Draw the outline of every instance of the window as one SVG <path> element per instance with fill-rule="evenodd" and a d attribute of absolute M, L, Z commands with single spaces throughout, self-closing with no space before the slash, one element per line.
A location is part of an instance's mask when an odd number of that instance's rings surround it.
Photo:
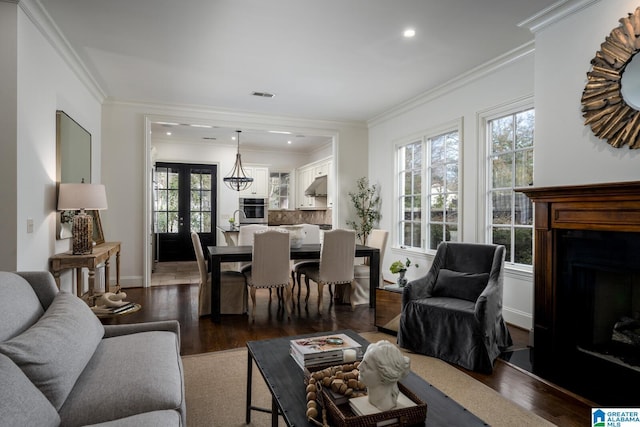
<path fill-rule="evenodd" d="M 488 167 L 489 174 L 488 209 L 489 228 L 488 239 L 491 243 L 500 244 L 506 246 L 506 261 L 517 264 L 531 265 L 533 249 L 533 210 L 532 203 L 525 194 L 514 192 L 514 188 L 532 186 L 533 182 L 534 120 L 535 119 L 534 108 L 487 120 L 487 137 L 489 146 Z"/>
<path fill-rule="evenodd" d="M 458 241 L 459 219 L 458 213 L 460 145 L 458 129 L 431 136 L 427 136 L 398 147 L 398 182 L 399 188 L 398 213 L 398 243 L 400 247 L 424 250 L 435 250 L 441 241 Z M 423 216 L 423 206 L 426 209 Z"/>
<path fill-rule="evenodd" d="M 428 235 L 428 244 L 427 249 L 437 249 L 438 244 L 443 241 L 458 241 L 458 183 L 459 143 L 458 132 L 456 131 L 437 136 L 428 140 L 429 154 L 428 198 L 429 202 Z"/>
<path fill-rule="evenodd" d="M 269 209 L 289 209 L 290 184 L 290 173 L 286 172 L 270 172 L 270 186 Z"/>
<path fill-rule="evenodd" d="M 421 248 L 422 213 L 422 153 L 423 145 L 422 141 L 417 141 L 400 147 L 398 154 L 399 164 L 399 176 L 398 180 L 400 187 L 400 194 L 399 207 L 400 211 L 399 232 L 399 246 L 406 247 Z"/>

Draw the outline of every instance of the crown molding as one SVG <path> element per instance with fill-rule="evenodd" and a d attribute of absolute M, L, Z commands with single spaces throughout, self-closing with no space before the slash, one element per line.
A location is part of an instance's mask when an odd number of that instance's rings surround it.
<path fill-rule="evenodd" d="M 495 72 L 497 70 L 510 64 L 519 59 L 534 53 L 534 41 L 531 41 L 492 60 L 470 70 L 456 77 L 441 85 L 422 93 L 399 104 L 387 111 L 367 121 L 369 128 L 380 124 L 386 121 L 410 111 L 422 105 L 432 101 L 454 90 L 469 84 L 474 81 Z"/>
<path fill-rule="evenodd" d="M 534 34 L 554 23 L 562 20 L 571 15 L 596 3 L 601 0 L 561 0 L 518 24 L 518 27 L 527 28 Z"/>
<path fill-rule="evenodd" d="M 101 103 L 105 100 L 106 94 L 77 54 L 51 17 L 42 5 L 39 0 L 16 0 L 19 6 L 35 26 L 48 41 L 72 70 L 79 79 L 97 100 Z"/>

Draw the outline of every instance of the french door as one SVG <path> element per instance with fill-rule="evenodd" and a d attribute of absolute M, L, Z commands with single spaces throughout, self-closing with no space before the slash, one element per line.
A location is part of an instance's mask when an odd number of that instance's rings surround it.
<path fill-rule="evenodd" d="M 190 235 L 193 231 L 197 232 L 200 236 L 203 247 L 216 245 L 216 198 L 217 166 L 210 165 L 156 162 L 154 176 L 154 228 L 156 235 L 156 259 L 161 262 L 168 261 L 175 261 L 196 260 Z"/>

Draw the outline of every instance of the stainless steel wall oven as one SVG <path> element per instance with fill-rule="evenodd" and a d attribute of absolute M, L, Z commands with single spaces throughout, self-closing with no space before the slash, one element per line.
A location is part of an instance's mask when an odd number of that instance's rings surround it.
<path fill-rule="evenodd" d="M 239 200 L 239 208 L 245 214 L 240 216 L 240 224 L 268 224 L 268 205 L 269 201 L 268 198 L 245 198 L 241 197 Z"/>

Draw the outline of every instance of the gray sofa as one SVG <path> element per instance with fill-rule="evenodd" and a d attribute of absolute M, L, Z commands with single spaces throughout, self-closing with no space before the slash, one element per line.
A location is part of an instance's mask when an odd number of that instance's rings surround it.
<path fill-rule="evenodd" d="M 0 272 L 0 426 L 79 426 L 88 425 L 113 426 L 186 426 L 186 411 L 183 370 L 180 354 L 180 335 L 178 321 L 154 322 L 126 325 L 103 325 L 84 302 L 72 294 L 58 291 L 52 276 L 47 272 Z"/>

